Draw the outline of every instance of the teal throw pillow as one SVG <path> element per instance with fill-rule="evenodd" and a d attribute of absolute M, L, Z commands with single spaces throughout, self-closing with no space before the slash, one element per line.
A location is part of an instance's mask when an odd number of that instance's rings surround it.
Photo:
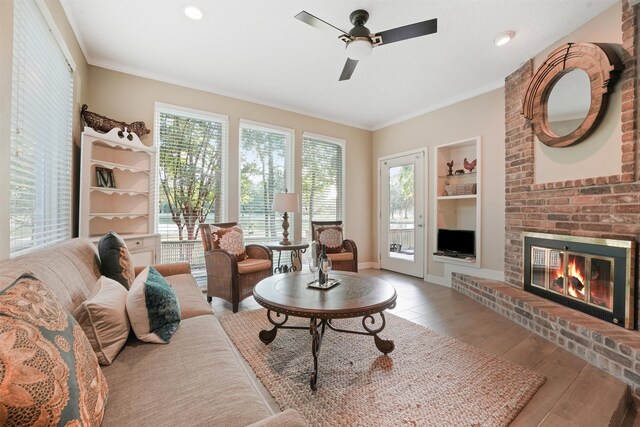
<path fill-rule="evenodd" d="M 157 343 L 168 343 L 180 325 L 180 304 L 175 291 L 159 272 L 152 267 L 146 267 L 135 279 L 129 291 L 126 304 L 127 312 L 133 330 L 138 339 L 146 342 Z"/>

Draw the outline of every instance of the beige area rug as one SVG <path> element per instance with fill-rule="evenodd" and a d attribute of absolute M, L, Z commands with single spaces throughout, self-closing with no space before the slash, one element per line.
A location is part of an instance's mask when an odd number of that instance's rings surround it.
<path fill-rule="evenodd" d="M 491 355 L 481 350 L 391 314 L 386 314 L 387 324 L 380 337 L 394 339 L 396 349 L 386 356 L 378 351 L 372 337 L 341 333 L 327 329 L 323 339 L 319 360 L 318 391 L 313 393 L 308 382 L 313 368 L 310 333 L 300 330 L 280 330 L 272 343 L 265 345 L 258 338 L 259 331 L 270 327 L 265 308 L 221 316 L 222 325 L 243 356 L 282 409 L 295 408 L 314 426 L 506 426 L 521 410 L 545 381 L 544 377 L 525 368 Z M 355 319 L 342 319 L 334 322 L 337 327 L 362 330 L 361 320 Z M 289 318 L 289 324 L 309 325 L 307 319 Z"/>

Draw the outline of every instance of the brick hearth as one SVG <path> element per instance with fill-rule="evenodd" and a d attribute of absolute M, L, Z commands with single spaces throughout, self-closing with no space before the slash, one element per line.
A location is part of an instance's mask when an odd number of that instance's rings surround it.
<path fill-rule="evenodd" d="M 640 334 L 636 331 L 627 330 L 575 310 L 560 305 L 504 283 L 456 273 L 452 273 L 452 287 L 482 304 L 594 365 L 606 371 L 630 385 L 635 401 L 640 403 Z"/>

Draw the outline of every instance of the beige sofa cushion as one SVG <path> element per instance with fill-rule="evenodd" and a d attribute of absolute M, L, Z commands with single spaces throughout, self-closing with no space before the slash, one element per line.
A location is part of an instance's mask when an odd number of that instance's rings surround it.
<path fill-rule="evenodd" d="M 217 318 L 211 315 L 191 317 L 182 321 L 170 344 L 165 346 L 144 343 L 131 339 L 111 365 L 102 368 L 110 387 L 110 396 L 102 426 L 151 426 L 155 427 L 170 426 L 245 426 L 272 415 L 271 409 L 245 371 L 232 348 Z"/>
<path fill-rule="evenodd" d="M 77 307 L 73 315 L 82 328 L 90 343 L 101 365 L 110 365 L 126 342 L 130 332 L 130 325 L 126 310 L 127 291 L 118 281 L 102 276 L 98 281 L 89 298 Z"/>
<path fill-rule="evenodd" d="M 190 274 L 177 274 L 169 276 L 163 276 L 175 291 L 180 302 L 180 311 L 181 319 L 184 319 L 200 315 L 214 315 L 211 306 L 206 302 L 206 298 L 202 291 L 197 285 L 194 277 Z"/>

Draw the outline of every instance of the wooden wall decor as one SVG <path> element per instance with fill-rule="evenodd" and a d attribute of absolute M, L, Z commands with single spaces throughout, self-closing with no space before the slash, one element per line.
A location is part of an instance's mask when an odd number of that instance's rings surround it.
<path fill-rule="evenodd" d="M 597 126 L 602 119 L 606 110 L 607 102 L 607 97 L 624 66 L 613 49 L 609 46 L 603 44 L 587 43 L 567 43 L 552 51 L 533 76 L 525 95 L 523 104 L 522 113 L 526 118 L 532 121 L 533 130 L 540 141 L 549 147 L 566 147 L 577 143 L 585 139 Z M 562 136 L 555 134 L 549 125 L 548 110 L 548 102 L 549 96 L 554 86 L 562 76 L 575 69 L 583 69 L 589 77 L 591 92 L 591 103 L 586 117 L 580 126 L 572 132 Z"/>

